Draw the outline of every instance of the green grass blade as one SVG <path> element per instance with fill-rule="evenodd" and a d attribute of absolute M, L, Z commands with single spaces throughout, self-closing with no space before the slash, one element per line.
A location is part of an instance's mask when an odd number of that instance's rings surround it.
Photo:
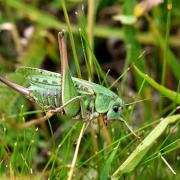
<path fill-rule="evenodd" d="M 164 132 L 167 126 L 180 120 L 180 115 L 175 115 L 166 118 L 161 121 L 151 132 L 139 145 L 131 154 L 120 167 L 116 170 L 112 176 L 112 179 L 118 179 L 122 174 L 130 172 L 134 170 L 134 169 L 139 163 L 146 154 L 151 147 L 156 141 L 159 136 Z"/>
<path fill-rule="evenodd" d="M 112 161 L 113 161 L 118 150 L 118 148 L 120 144 L 121 141 L 119 141 L 117 145 L 113 150 L 109 157 L 105 162 L 105 164 L 100 176 L 100 180 L 108 180 L 109 178 L 109 174 L 112 163 Z"/>
<path fill-rule="evenodd" d="M 7 0 L 6 3 L 8 6 L 13 8 L 19 11 L 21 11 L 21 16 L 27 17 L 33 21 L 37 22 L 41 25 L 45 26 L 47 28 L 51 28 L 53 27 L 57 29 L 60 29 L 63 24 L 60 23 L 57 18 L 49 14 L 45 13 L 34 7 L 30 5 L 28 5 L 24 3 L 17 0 L 18 1 L 11 0 Z"/>
<path fill-rule="evenodd" d="M 63 2 L 61 2 L 65 18 L 67 25 L 68 30 L 71 44 L 72 48 L 73 55 L 74 59 L 74 61 L 76 68 L 77 74 L 79 78 L 82 78 L 81 72 L 78 60 L 78 58 L 76 50 L 75 42 L 73 36 L 72 30 L 69 19 L 67 11 L 64 0 L 61 1 Z"/>
<path fill-rule="evenodd" d="M 165 45 L 164 50 L 165 48 L 164 52 L 163 67 L 162 71 L 161 84 L 164 85 L 165 83 L 166 74 L 167 64 L 167 57 L 168 59 L 167 54 L 169 37 L 170 31 L 171 15 L 171 11 L 172 9 L 167 12 L 167 17 L 166 32 L 165 41 Z M 171 4 L 170 3 L 172 4 L 171 0 L 168 0 L 167 4 Z"/>
<path fill-rule="evenodd" d="M 173 91 L 159 84 L 146 74 L 145 74 L 139 69 L 135 66 L 134 65 L 134 69 L 136 73 L 144 79 L 152 86 L 162 94 L 166 96 L 170 99 L 178 104 L 180 104 L 180 93 Z"/>

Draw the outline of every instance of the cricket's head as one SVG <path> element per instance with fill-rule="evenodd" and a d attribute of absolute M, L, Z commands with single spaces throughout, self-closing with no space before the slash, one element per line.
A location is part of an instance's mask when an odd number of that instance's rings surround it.
<path fill-rule="evenodd" d="M 131 128 L 128 124 L 124 119 L 123 117 L 123 113 L 125 109 L 125 105 L 123 101 L 119 98 L 117 98 L 115 102 L 114 100 L 114 104 L 113 102 L 109 109 L 106 116 L 105 124 L 107 124 L 113 120 L 116 120 L 117 119 L 123 122 L 130 131 L 133 134 L 138 138 L 140 138 Z"/>
<path fill-rule="evenodd" d="M 116 120 L 116 119 L 120 119 L 122 114 L 124 110 L 124 102 L 118 97 L 110 107 L 108 111 L 106 117 L 107 115 L 107 121 Z"/>

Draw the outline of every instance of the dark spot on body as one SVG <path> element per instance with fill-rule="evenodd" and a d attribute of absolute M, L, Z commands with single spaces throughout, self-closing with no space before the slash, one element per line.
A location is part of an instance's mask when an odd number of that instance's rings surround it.
<path fill-rule="evenodd" d="M 57 85 L 58 84 L 57 81 L 52 81 L 52 84 L 56 84 Z"/>
<path fill-rule="evenodd" d="M 43 83 L 47 83 L 46 84 L 49 82 L 45 79 L 43 79 Z"/>

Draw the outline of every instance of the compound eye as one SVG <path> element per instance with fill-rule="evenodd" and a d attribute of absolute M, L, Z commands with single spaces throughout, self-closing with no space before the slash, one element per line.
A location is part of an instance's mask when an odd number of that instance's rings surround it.
<path fill-rule="evenodd" d="M 114 106 L 113 109 L 113 111 L 117 113 L 119 109 L 119 107 L 118 106 Z"/>

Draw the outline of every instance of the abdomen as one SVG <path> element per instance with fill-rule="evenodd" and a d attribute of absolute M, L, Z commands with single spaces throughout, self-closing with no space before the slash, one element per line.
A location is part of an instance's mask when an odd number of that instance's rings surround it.
<path fill-rule="evenodd" d="M 31 85 L 28 89 L 30 90 L 30 94 L 32 98 L 33 101 L 40 105 L 40 106 L 45 108 L 46 109 L 53 109 L 61 106 L 60 100 L 61 98 L 61 89 L 57 87 L 49 87 L 48 85 L 44 85 L 34 86 Z"/>

